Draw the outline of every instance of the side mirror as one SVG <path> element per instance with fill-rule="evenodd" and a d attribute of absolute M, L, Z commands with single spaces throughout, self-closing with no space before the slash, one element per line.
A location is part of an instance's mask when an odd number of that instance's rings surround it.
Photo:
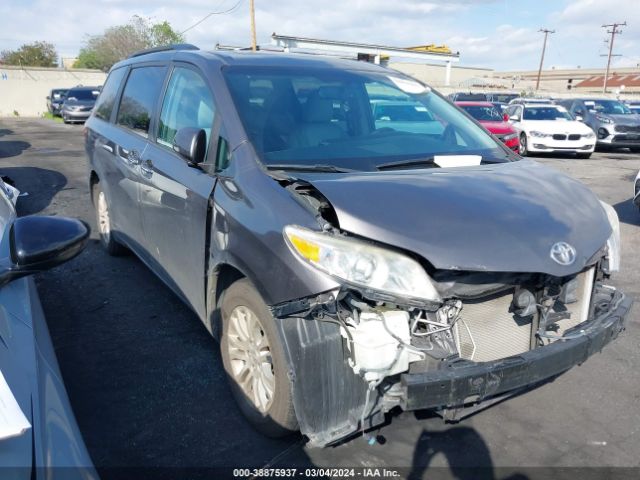
<path fill-rule="evenodd" d="M 47 95 L 46 98 L 46 100 L 50 100 L 51 98 L 51 97 Z"/>
<path fill-rule="evenodd" d="M 581 123 L 583 121 L 583 117 L 580 115 L 576 115 L 575 118 L 576 121 L 580 121 Z"/>
<path fill-rule="evenodd" d="M 52 268 L 77 256 L 85 247 L 88 241 L 90 230 L 87 224 L 79 220 L 62 217 L 38 216 L 29 216 L 16 219 L 9 231 L 9 258 L 0 260 L 0 286 L 14 279 Z"/>
<path fill-rule="evenodd" d="M 518 122 L 520 121 L 520 117 L 516 115 L 509 117 L 509 121 L 512 122 Z"/>
<path fill-rule="evenodd" d="M 198 165 L 204 161 L 207 147 L 207 139 L 205 130 L 203 129 L 192 127 L 186 127 L 179 129 L 174 138 L 173 149 L 191 164 Z"/>
<path fill-rule="evenodd" d="M 508 122 L 509 120 L 509 115 L 505 113 L 503 115 L 503 120 L 504 122 Z"/>

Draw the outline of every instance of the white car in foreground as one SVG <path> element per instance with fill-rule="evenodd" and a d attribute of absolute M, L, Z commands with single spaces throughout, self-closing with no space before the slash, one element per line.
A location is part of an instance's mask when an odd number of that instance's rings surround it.
<path fill-rule="evenodd" d="M 523 157 L 530 153 L 550 153 L 555 152 L 576 153 L 578 158 L 589 158 L 595 149 L 596 141 L 596 136 L 592 129 L 583 123 L 574 119 L 565 108 L 559 105 L 547 104 L 526 104 L 522 105 L 511 105 L 507 111 L 510 123 L 521 131 L 519 152 Z"/>

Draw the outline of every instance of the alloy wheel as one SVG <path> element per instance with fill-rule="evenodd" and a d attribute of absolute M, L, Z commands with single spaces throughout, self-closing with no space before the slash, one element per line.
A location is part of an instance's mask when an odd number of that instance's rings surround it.
<path fill-rule="evenodd" d="M 252 310 L 245 306 L 238 306 L 230 313 L 227 337 L 227 343 L 232 376 L 234 380 L 241 388 L 247 397 L 261 413 L 266 413 L 273 402 L 275 390 L 275 378 L 271 351 L 268 339 L 258 317 Z"/>

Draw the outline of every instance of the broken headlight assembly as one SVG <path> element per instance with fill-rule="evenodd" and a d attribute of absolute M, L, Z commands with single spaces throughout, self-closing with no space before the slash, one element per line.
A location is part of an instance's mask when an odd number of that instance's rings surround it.
<path fill-rule="evenodd" d="M 319 232 L 292 225 L 284 227 L 284 236 L 291 250 L 304 261 L 321 271 L 352 285 L 405 298 L 412 298 L 436 302 L 441 302 L 440 296 L 422 266 L 410 257 L 389 249 L 382 248 L 366 242 L 325 232 Z"/>
<path fill-rule="evenodd" d="M 608 272 L 615 272 L 619 271 L 620 267 L 621 248 L 620 247 L 620 225 L 618 216 L 614 208 L 610 205 L 601 201 L 601 204 L 606 213 L 612 229 L 612 233 L 606 244 L 608 263 Z"/>

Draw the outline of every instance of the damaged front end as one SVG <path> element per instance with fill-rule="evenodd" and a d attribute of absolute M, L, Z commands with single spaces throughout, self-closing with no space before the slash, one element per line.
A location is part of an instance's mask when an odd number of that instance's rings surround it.
<path fill-rule="evenodd" d="M 397 407 L 407 410 L 433 409 L 448 420 L 457 420 L 504 398 L 534 387 L 581 363 L 615 338 L 622 329 L 632 301 L 606 283 L 611 259 L 606 246 L 594 255 L 581 272 L 561 277 L 539 273 L 502 273 L 431 270 L 427 276 L 425 267 L 409 256 L 352 238 L 328 226 L 323 232 L 311 232 L 293 226 L 284 232 L 291 250 L 308 264 L 344 282 L 339 290 L 272 306 L 288 354 L 295 407 L 301 430 L 314 445 L 330 445 L 354 433 L 382 424 L 388 411 Z"/>

